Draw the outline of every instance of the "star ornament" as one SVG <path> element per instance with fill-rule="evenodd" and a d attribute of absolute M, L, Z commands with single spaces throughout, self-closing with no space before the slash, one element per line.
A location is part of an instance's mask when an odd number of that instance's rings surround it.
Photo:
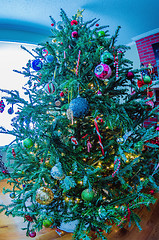
<path fill-rule="evenodd" d="M 76 20 L 80 17 L 84 17 L 83 16 L 82 14 L 85 9 L 82 9 L 81 11 L 78 9 L 76 14 L 73 16 L 77 19 Z"/>

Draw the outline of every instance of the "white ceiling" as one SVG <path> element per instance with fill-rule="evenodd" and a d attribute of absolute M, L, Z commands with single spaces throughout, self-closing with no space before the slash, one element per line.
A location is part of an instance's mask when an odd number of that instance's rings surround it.
<path fill-rule="evenodd" d="M 63 8 L 68 16 L 71 17 L 79 10 L 85 9 L 83 16 L 85 21 L 94 18 L 100 18 L 99 25 L 109 25 L 111 35 L 119 24 L 122 27 L 119 36 L 119 42 L 126 44 L 131 42 L 133 37 L 155 29 L 159 27 L 159 0 L 89 0 L 0 0 L 0 40 L 4 40 L 17 41 L 22 38 L 24 42 L 38 42 L 50 34 L 51 22 L 49 16 L 51 15 L 56 21 L 60 21 L 60 8 Z M 30 32 L 31 35 L 28 37 L 26 32 Z"/>

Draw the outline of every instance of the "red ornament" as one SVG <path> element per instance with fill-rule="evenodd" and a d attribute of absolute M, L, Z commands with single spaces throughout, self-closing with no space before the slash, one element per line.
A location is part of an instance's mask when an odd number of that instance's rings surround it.
<path fill-rule="evenodd" d="M 2 170 L 3 174 L 7 174 L 7 173 L 4 169 L 3 172 Z"/>
<path fill-rule="evenodd" d="M 148 192 L 152 195 L 155 193 L 155 189 L 154 191 L 153 189 Z"/>
<path fill-rule="evenodd" d="M 30 232 L 29 235 L 32 239 L 33 238 L 36 236 L 36 232 Z"/>
<path fill-rule="evenodd" d="M 77 38 L 78 36 L 78 32 L 77 31 L 73 31 L 71 35 L 72 35 L 73 38 Z"/>
<path fill-rule="evenodd" d="M 76 20 L 72 20 L 71 23 L 72 26 L 75 25 L 79 24 L 78 23 Z"/>
<path fill-rule="evenodd" d="M 96 24 L 97 28 L 99 25 L 100 24 Z"/>
<path fill-rule="evenodd" d="M 64 96 L 64 92 L 61 92 L 60 95 L 60 97 L 63 97 Z"/>
<path fill-rule="evenodd" d="M 131 72 L 126 73 L 128 74 L 126 75 L 128 80 L 132 80 L 134 76 L 134 73 L 130 71 Z"/>
<path fill-rule="evenodd" d="M 14 148 L 12 148 L 12 154 L 15 159 L 16 155 Z"/>
<path fill-rule="evenodd" d="M 54 26 L 53 22 L 51 25 L 52 26 Z"/>
<path fill-rule="evenodd" d="M 25 219 L 30 222 L 33 222 L 33 218 L 31 216 L 27 215 L 25 215 Z"/>

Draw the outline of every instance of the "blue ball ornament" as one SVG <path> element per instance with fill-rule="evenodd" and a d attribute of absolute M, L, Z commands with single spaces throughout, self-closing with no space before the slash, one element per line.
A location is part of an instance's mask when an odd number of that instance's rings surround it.
<path fill-rule="evenodd" d="M 72 110 L 73 114 L 73 118 L 74 117 L 78 118 L 83 117 L 88 114 L 89 109 L 89 105 L 87 100 L 86 99 L 79 96 L 78 97 L 74 99 L 70 102 L 69 109 Z"/>
<path fill-rule="evenodd" d="M 40 70 L 42 68 L 43 64 L 40 59 L 36 59 L 32 61 L 32 68 L 36 71 Z"/>
<path fill-rule="evenodd" d="M 46 61 L 49 63 L 53 62 L 54 58 L 53 56 L 49 54 L 49 55 L 46 56 Z"/>
<path fill-rule="evenodd" d="M 10 107 L 8 110 L 8 114 L 13 114 L 14 112 L 13 107 Z"/>

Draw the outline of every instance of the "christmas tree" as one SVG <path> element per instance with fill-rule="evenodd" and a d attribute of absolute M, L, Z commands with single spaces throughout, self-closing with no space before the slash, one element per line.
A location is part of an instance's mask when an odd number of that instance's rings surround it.
<path fill-rule="evenodd" d="M 81 10 L 70 19 L 61 8 L 61 21 L 57 22 L 51 17 L 52 34 L 50 42 L 41 44 L 30 52 L 25 47 L 21 47 L 30 54 L 30 58 L 23 70 L 15 70 L 16 73 L 23 74 L 28 80 L 23 89 L 27 98 L 22 98 L 16 90 L 9 91 L 1 89 L 5 101 L 13 107 L 17 106 L 16 116 L 12 120 L 12 130 L 8 130 L 1 127 L 0 132 L 14 135 L 16 140 L 7 146 L 7 157 L 12 171 L 4 170 L 4 164 L 0 179 L 7 178 L 9 183 L 13 185 L 13 190 L 5 189 L 5 193 L 9 192 L 13 202 L 9 205 L 1 205 L 1 211 L 5 211 L 5 215 L 20 216 L 27 222 L 25 230 L 27 236 L 34 237 L 42 227 L 59 227 L 66 223 L 75 224 L 73 239 L 91 239 L 88 232 L 95 231 L 97 238 L 106 239 L 105 233 L 110 233 L 113 223 L 122 228 L 125 223 L 131 224 L 136 223 L 141 230 L 139 223 L 140 219 L 135 210 L 143 206 L 148 206 L 156 201 L 152 193 L 158 190 L 158 134 L 155 126 L 142 127 L 145 120 L 158 114 L 152 103 L 153 95 L 151 91 L 152 82 L 148 74 L 142 76 L 143 70 L 133 70 L 132 62 L 126 58 L 125 54 L 129 47 L 117 44 L 120 27 L 118 27 L 113 36 L 109 35 L 108 26 L 99 26 L 99 20 L 95 19 L 84 22 Z M 4 111 L 4 103 L 2 99 L 2 107 Z M 12 166 L 10 160 L 14 160 Z"/>

